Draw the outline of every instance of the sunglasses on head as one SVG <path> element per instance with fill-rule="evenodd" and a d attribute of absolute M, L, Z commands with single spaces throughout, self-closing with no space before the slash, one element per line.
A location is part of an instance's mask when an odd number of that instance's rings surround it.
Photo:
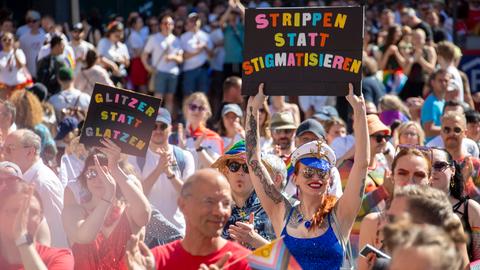
<path fill-rule="evenodd" d="M 152 130 L 156 130 L 161 129 L 159 130 L 163 131 L 168 128 L 168 125 L 165 123 L 155 123 L 154 129 Z"/>
<path fill-rule="evenodd" d="M 451 164 L 447 162 L 443 161 L 437 161 L 432 164 L 432 166 L 433 170 L 438 172 L 442 172 L 446 170 L 449 167 L 451 167 Z"/>
<path fill-rule="evenodd" d="M 375 138 L 376 142 L 379 143 L 381 143 L 385 138 L 385 141 L 389 141 L 391 137 L 390 135 L 376 134 L 370 135 L 371 138 Z"/>
<path fill-rule="evenodd" d="M 188 110 L 194 111 L 192 112 L 197 111 L 201 112 L 205 111 L 205 107 L 201 105 L 197 105 L 192 103 L 190 104 L 189 104 L 188 108 L 190 109 Z"/>
<path fill-rule="evenodd" d="M 244 173 L 249 173 L 249 171 L 248 167 L 246 163 L 240 164 L 242 163 L 236 162 L 235 161 L 228 164 L 227 165 L 227 166 L 231 173 L 232 172 L 234 173 L 239 171 L 240 167 L 242 167 Z"/>
<path fill-rule="evenodd" d="M 96 170 L 94 169 L 89 169 L 85 174 L 85 178 L 88 180 L 92 179 L 98 176 L 98 174 Z"/>
<path fill-rule="evenodd" d="M 461 128 L 457 127 L 452 128 L 450 127 L 444 127 L 442 130 L 443 133 L 448 134 L 453 131 L 456 134 L 460 134 L 463 130 Z"/>
<path fill-rule="evenodd" d="M 303 174 L 304 178 L 309 179 L 313 178 L 315 174 L 321 179 L 327 179 L 329 175 L 329 171 L 327 171 L 310 167 L 306 167 L 305 169 L 304 167 Z"/>

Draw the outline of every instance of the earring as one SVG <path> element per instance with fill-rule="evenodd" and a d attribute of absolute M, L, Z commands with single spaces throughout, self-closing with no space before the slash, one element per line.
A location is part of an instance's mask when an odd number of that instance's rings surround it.
<path fill-rule="evenodd" d="M 450 189 L 453 189 L 455 186 L 454 179 L 453 181 L 454 177 L 452 176 L 450 180 Z"/>

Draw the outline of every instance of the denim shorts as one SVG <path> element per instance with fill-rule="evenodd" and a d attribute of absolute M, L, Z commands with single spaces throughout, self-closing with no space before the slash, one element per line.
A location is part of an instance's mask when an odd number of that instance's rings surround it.
<path fill-rule="evenodd" d="M 208 77 L 208 69 L 203 67 L 199 67 L 192 70 L 184 71 L 183 78 L 183 91 L 184 95 L 189 95 L 195 92 L 201 91 L 199 92 L 207 93 L 209 88 Z"/>
<path fill-rule="evenodd" d="M 155 92 L 157 92 L 161 94 L 172 94 L 176 92 L 176 90 L 178 82 L 178 75 L 173 74 L 160 71 L 156 71 L 155 78 Z"/>

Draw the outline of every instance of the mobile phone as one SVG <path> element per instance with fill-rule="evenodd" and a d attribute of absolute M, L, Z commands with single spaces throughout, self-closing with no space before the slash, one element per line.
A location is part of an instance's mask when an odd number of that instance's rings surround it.
<path fill-rule="evenodd" d="M 383 252 L 381 251 L 369 244 L 366 244 L 362 249 L 360 252 L 360 256 L 364 257 L 365 258 L 371 253 L 375 253 L 377 258 L 383 258 L 389 260 L 391 259 L 391 257 Z"/>

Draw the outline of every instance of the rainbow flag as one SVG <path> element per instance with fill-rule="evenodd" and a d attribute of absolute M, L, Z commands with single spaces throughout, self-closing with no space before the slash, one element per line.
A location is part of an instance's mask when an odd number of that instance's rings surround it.
<path fill-rule="evenodd" d="M 298 263 L 292 255 L 291 255 L 283 241 L 283 237 L 275 240 L 270 243 L 255 250 L 246 258 L 252 270 L 300 270 L 302 269 Z"/>

